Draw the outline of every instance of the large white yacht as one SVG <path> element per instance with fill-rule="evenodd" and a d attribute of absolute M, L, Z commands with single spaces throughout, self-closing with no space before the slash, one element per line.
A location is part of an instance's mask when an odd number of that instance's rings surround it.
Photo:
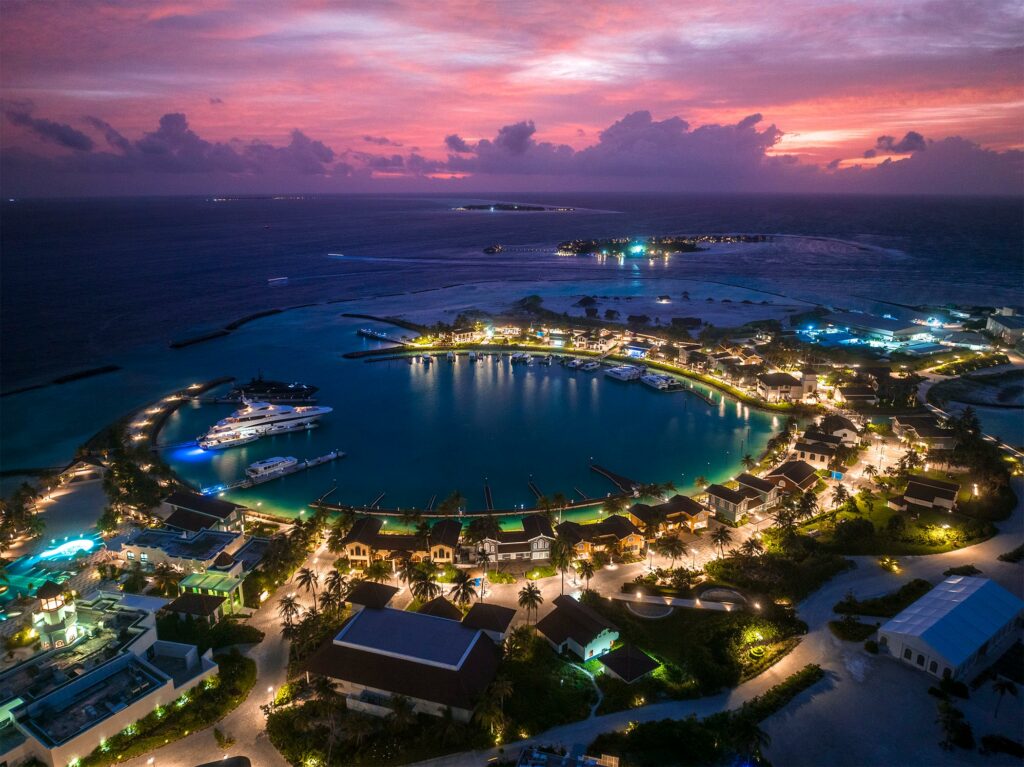
<path fill-rule="evenodd" d="M 331 407 L 317 406 L 301 406 L 297 407 L 263 402 L 245 402 L 245 406 L 228 417 L 217 422 L 199 441 L 199 446 L 208 449 L 224 448 L 250 441 L 249 437 L 257 438 L 262 436 L 296 430 L 312 428 L 320 417 L 333 411 Z"/>
<path fill-rule="evenodd" d="M 257 480 L 276 475 L 286 471 L 298 465 L 298 459 L 294 457 L 289 456 L 287 457 L 274 457 L 253 463 L 246 470 L 246 475 L 252 479 Z"/>

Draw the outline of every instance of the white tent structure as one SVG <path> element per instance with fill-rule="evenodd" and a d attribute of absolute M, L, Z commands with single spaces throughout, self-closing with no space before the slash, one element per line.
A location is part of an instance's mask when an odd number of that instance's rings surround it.
<path fill-rule="evenodd" d="M 996 660 L 1018 637 L 1021 617 L 1024 613 L 1024 602 L 991 580 L 979 577 L 953 576 L 945 580 L 882 626 L 879 631 L 880 650 L 940 678 L 966 679 Z"/>

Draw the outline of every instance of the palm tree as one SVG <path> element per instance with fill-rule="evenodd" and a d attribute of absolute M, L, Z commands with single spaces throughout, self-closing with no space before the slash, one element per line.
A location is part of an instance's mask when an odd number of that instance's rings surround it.
<path fill-rule="evenodd" d="M 319 602 L 321 610 L 326 613 L 332 613 L 339 609 L 342 605 L 343 601 L 338 593 L 328 590 L 324 590 L 319 597 Z"/>
<path fill-rule="evenodd" d="M 589 590 L 590 579 L 595 575 L 595 567 L 593 561 L 588 559 L 577 561 L 576 568 L 577 572 L 580 577 L 585 579 L 586 583 L 586 590 Z"/>
<path fill-rule="evenodd" d="M 614 496 L 610 496 L 603 502 L 603 508 L 607 514 L 612 515 L 622 512 L 628 504 L 627 499 L 623 496 L 618 495 Z"/>
<path fill-rule="evenodd" d="M 430 548 L 430 542 L 431 526 L 429 522 L 424 520 L 417 524 L 414 534 L 417 543 L 423 548 L 421 549 L 429 554 Z"/>
<path fill-rule="evenodd" d="M 316 572 L 307 567 L 303 567 L 298 572 L 295 579 L 297 585 L 304 589 L 308 593 L 312 590 L 313 601 L 316 602 L 317 596 L 317 586 L 319 582 L 319 577 Z"/>
<path fill-rule="evenodd" d="M 806 490 L 800 497 L 798 508 L 801 518 L 809 518 L 813 517 L 818 508 L 818 499 L 816 494 L 811 490 Z"/>
<path fill-rule="evenodd" d="M 505 646 L 506 656 L 515 659 L 519 659 L 526 658 L 532 646 L 534 638 L 534 628 L 530 625 L 524 624 L 516 627 L 510 632 L 506 641 Z"/>
<path fill-rule="evenodd" d="M 745 454 L 741 460 L 741 465 L 748 471 L 752 470 L 757 464 L 757 461 L 749 454 Z"/>
<path fill-rule="evenodd" d="M 695 486 L 701 489 L 705 488 L 710 484 L 706 477 L 699 475 L 694 481 Z"/>
<path fill-rule="evenodd" d="M 485 577 L 489 569 L 489 564 L 491 559 L 491 555 L 485 548 L 481 548 L 476 551 L 475 558 L 476 564 L 483 567 Z"/>
<path fill-rule="evenodd" d="M 544 601 L 540 589 L 534 582 L 529 581 L 518 591 L 518 603 L 520 607 L 526 610 L 528 622 L 531 610 L 535 616 L 540 606 Z"/>
<path fill-rule="evenodd" d="M 838 483 L 834 489 L 831 504 L 834 507 L 840 507 L 846 504 L 850 497 L 850 494 L 842 483 Z"/>
<path fill-rule="evenodd" d="M 763 553 L 764 551 L 764 547 L 760 540 L 752 536 L 740 545 L 740 552 L 745 556 L 751 559 Z"/>
<path fill-rule="evenodd" d="M 162 594 L 166 596 L 177 589 L 179 576 L 168 563 L 162 562 L 154 569 L 153 578 L 154 585 Z"/>
<path fill-rule="evenodd" d="M 513 694 L 513 686 L 511 681 L 505 676 L 498 676 L 491 684 L 488 692 L 490 697 L 498 702 L 499 710 L 503 713 L 503 708 L 504 702 Z"/>
<path fill-rule="evenodd" d="M 406 557 L 401 560 L 397 571 L 397 575 L 400 581 L 405 583 L 406 585 L 410 585 L 416 574 L 420 570 L 418 563 L 413 562 L 412 557 Z"/>
<path fill-rule="evenodd" d="M 473 584 L 473 580 L 469 573 L 463 570 L 459 570 L 455 575 L 448 593 L 457 604 L 464 607 L 477 596 L 477 590 Z"/>
<path fill-rule="evenodd" d="M 732 542 L 732 533 L 730 529 L 724 525 L 715 529 L 711 535 L 711 539 L 714 544 L 718 546 L 720 557 L 724 557 L 724 547 Z"/>
<path fill-rule="evenodd" d="M 416 718 L 412 702 L 406 697 L 399 695 L 394 695 L 390 701 L 392 712 L 387 716 L 387 720 L 394 732 L 399 733 L 404 732 L 415 722 Z"/>
<path fill-rule="evenodd" d="M 763 748 L 769 746 L 771 742 L 770 736 L 760 728 L 759 723 L 754 717 L 748 714 L 735 717 L 731 727 L 729 736 L 737 751 L 743 756 L 751 760 L 760 755 Z"/>
<path fill-rule="evenodd" d="M 655 544 L 655 550 L 660 555 L 670 558 L 671 562 L 671 566 L 674 570 L 675 561 L 685 553 L 685 547 L 682 541 L 676 536 L 672 536 L 666 535 L 658 540 Z"/>
<path fill-rule="evenodd" d="M 324 582 L 324 590 L 340 598 L 343 596 L 347 588 L 347 579 L 336 569 L 332 568 L 325 577 Z"/>
<path fill-rule="evenodd" d="M 278 601 L 278 611 L 280 616 L 284 622 L 286 627 L 291 628 L 300 611 L 300 606 L 297 598 L 291 595 L 287 595 Z"/>
<path fill-rule="evenodd" d="M 561 522 L 562 513 L 568 504 L 568 500 L 564 494 L 560 492 L 556 492 L 552 497 L 551 501 L 553 509 L 558 512 L 559 522 Z"/>
<path fill-rule="evenodd" d="M 862 471 L 864 475 L 870 478 L 874 478 L 878 473 L 877 467 L 872 464 L 866 464 Z"/>
<path fill-rule="evenodd" d="M 410 589 L 414 597 L 421 602 L 427 602 L 439 595 L 442 589 L 425 570 L 419 569 L 410 583 Z"/>
<path fill-rule="evenodd" d="M 992 683 L 992 689 L 997 695 L 997 702 L 993 717 L 997 718 L 1000 705 L 1003 698 L 1007 693 L 1014 697 L 1018 697 L 1018 688 L 1012 681 L 1004 677 L 999 677 Z"/>
<path fill-rule="evenodd" d="M 349 739 L 355 744 L 357 748 L 361 746 L 367 738 L 374 734 L 377 730 L 376 719 L 367 715 L 357 714 L 349 714 L 345 719 L 345 723 L 344 727 Z"/>
<path fill-rule="evenodd" d="M 364 579 L 373 582 L 382 583 L 389 580 L 391 574 L 389 565 L 383 560 L 375 560 L 364 569 L 363 576 Z"/>
<path fill-rule="evenodd" d="M 460 509 L 464 504 L 466 499 L 458 490 L 455 490 L 438 505 L 438 512 L 445 516 L 450 516 L 458 513 Z"/>
<path fill-rule="evenodd" d="M 561 572 L 561 593 L 564 594 L 564 580 L 566 572 L 570 567 L 575 554 L 575 550 L 574 546 L 561 538 L 556 538 L 556 540 L 552 543 L 549 556 L 552 565 Z"/>

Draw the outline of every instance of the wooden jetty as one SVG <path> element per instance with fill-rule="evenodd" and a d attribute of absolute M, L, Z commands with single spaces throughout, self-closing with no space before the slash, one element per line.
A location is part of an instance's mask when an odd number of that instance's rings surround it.
<path fill-rule="evenodd" d="M 632 494 L 633 490 L 640 485 L 640 483 L 621 475 L 615 473 L 597 464 L 591 464 L 591 470 L 605 477 L 620 489 L 623 493 L 628 495 Z"/>
<path fill-rule="evenodd" d="M 327 463 L 345 457 L 346 453 L 336 450 L 325 455 L 300 461 L 294 466 L 274 472 L 258 478 L 246 477 L 233 482 L 202 489 L 202 494 L 207 495 L 228 490 L 249 488 Z M 321 496 L 320 502 L 327 496 Z M 333 488 L 328 493 L 333 492 Z"/>
<path fill-rule="evenodd" d="M 357 332 L 360 336 L 368 338 L 397 344 L 403 346 L 414 346 L 411 342 L 390 335 L 385 333 L 368 328 L 360 328 Z"/>
<path fill-rule="evenodd" d="M 494 506 L 492 493 L 489 485 L 485 480 L 484 489 L 485 503 L 488 511 L 494 511 Z"/>

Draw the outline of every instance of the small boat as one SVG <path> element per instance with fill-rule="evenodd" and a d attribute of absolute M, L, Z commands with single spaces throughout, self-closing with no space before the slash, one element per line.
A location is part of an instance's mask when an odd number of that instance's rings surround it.
<path fill-rule="evenodd" d="M 259 439 L 260 435 L 253 432 L 223 432 L 213 435 L 209 435 L 198 440 L 199 447 L 205 450 L 214 450 L 225 449 L 239 446 L 253 442 Z"/>
<path fill-rule="evenodd" d="M 530 365 L 534 364 L 534 358 L 533 356 L 529 354 L 525 354 L 523 360 L 524 364 Z"/>
<path fill-rule="evenodd" d="M 476 352 L 472 351 L 468 353 L 468 360 L 471 362 L 476 362 L 478 358 Z"/>
<path fill-rule="evenodd" d="M 583 361 L 579 359 L 575 358 L 570 358 L 565 364 L 566 367 L 570 369 L 576 369 L 580 367 Z"/>
<path fill-rule="evenodd" d="M 539 358 L 539 364 L 544 365 L 550 366 L 554 360 L 553 355 L 549 354 L 543 356 Z"/>
<path fill-rule="evenodd" d="M 629 365 L 623 365 L 611 368 L 605 371 L 605 375 L 618 380 L 629 381 L 640 379 L 644 371 L 640 367 Z"/>
<path fill-rule="evenodd" d="M 580 364 L 579 369 L 585 372 L 592 372 L 598 370 L 601 366 L 599 362 L 592 360 Z"/>
<path fill-rule="evenodd" d="M 483 254 L 497 254 L 503 252 L 504 248 L 502 244 L 494 244 L 483 249 Z"/>
<path fill-rule="evenodd" d="M 281 286 L 288 285 L 289 281 L 289 277 L 274 277 L 272 278 L 268 278 L 268 286 Z"/>
<path fill-rule="evenodd" d="M 513 364 L 524 362 L 529 355 L 523 352 L 516 352 L 510 355 L 510 362 Z"/>
<path fill-rule="evenodd" d="M 298 459 L 289 455 L 288 457 L 274 457 L 252 463 L 245 471 L 246 475 L 253 479 L 259 479 L 281 473 L 298 465 Z"/>
<path fill-rule="evenodd" d="M 456 356 L 454 352 L 453 351 L 449 351 L 446 355 L 446 359 L 450 362 L 454 363 L 456 360 Z"/>
<path fill-rule="evenodd" d="M 655 374 L 651 373 L 642 376 L 640 380 L 645 384 L 657 390 L 667 390 L 671 388 L 673 383 L 673 379 L 667 375 Z"/>

